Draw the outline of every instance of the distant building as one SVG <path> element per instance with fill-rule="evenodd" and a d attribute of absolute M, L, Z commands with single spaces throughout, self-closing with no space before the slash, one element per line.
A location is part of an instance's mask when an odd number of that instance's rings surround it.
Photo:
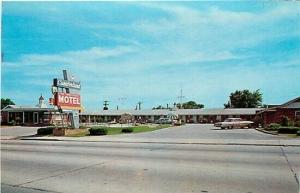
<path fill-rule="evenodd" d="M 48 125 L 61 122 L 61 117 L 58 113 L 58 110 L 53 108 L 54 107 L 47 107 L 44 100 L 42 94 L 39 98 L 39 103 L 35 106 L 27 106 L 9 105 L 2 109 L 1 112 L 1 124 L 6 124 L 27 125 L 32 126 L 37 125 Z M 63 118 L 67 121 L 68 117 L 64 115 Z"/>
<path fill-rule="evenodd" d="M 280 123 L 282 119 L 283 116 L 287 116 L 290 120 L 297 121 L 295 120 L 300 120 L 300 97 L 298 97 L 285 103 L 281 105 L 278 105 L 258 111 L 257 115 L 261 116 L 264 125 L 267 125 L 271 123 Z"/>
<path fill-rule="evenodd" d="M 167 109 L 151 110 L 108 110 L 96 112 L 84 112 L 80 114 L 80 121 L 83 123 L 90 123 L 103 122 L 118 121 L 121 117 L 121 115 L 127 113 L 133 115 L 134 119 L 143 122 L 154 122 L 160 118 L 167 117 L 171 114 L 175 115 L 182 120 L 187 123 L 212 123 L 225 120 L 227 118 L 239 117 L 244 119 L 251 120 L 255 117 L 257 111 L 262 110 L 259 108 L 251 108 L 231 109 L 227 109 L 220 108 L 216 109 L 175 109 L 171 110 Z"/>

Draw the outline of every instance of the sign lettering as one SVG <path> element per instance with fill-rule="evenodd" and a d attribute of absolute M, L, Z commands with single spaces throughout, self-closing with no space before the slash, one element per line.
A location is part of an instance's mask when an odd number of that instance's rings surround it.
<path fill-rule="evenodd" d="M 64 93 L 59 93 L 59 92 L 55 94 L 55 105 L 60 106 L 65 109 L 67 109 L 69 107 L 79 107 L 81 106 L 80 99 L 80 95 L 76 94 Z"/>
<path fill-rule="evenodd" d="M 81 85 L 80 82 L 66 80 L 60 79 L 55 78 L 57 79 L 54 79 L 54 83 L 53 81 L 54 86 L 64 88 L 69 88 L 76 89 L 80 90 L 81 89 Z"/>

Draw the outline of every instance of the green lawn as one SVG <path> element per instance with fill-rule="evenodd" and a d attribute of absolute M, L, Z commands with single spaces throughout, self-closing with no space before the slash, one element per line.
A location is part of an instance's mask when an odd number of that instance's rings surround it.
<path fill-rule="evenodd" d="M 171 125 L 167 124 L 163 125 L 153 126 L 142 125 L 133 127 L 133 132 L 131 133 L 135 133 L 148 132 L 160 129 L 171 127 Z M 121 127 L 100 127 L 103 128 L 107 128 L 108 130 L 108 134 L 106 135 L 126 134 L 121 132 L 123 128 Z M 69 137 L 78 137 L 89 136 L 89 132 L 88 131 L 84 131 L 76 134 L 70 135 L 67 136 Z"/>

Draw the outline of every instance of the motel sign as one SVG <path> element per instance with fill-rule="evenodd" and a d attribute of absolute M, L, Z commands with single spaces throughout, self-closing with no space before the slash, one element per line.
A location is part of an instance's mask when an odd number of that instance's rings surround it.
<path fill-rule="evenodd" d="M 57 106 L 60 111 L 62 112 L 69 113 L 71 121 L 72 128 L 79 128 L 79 111 L 81 108 L 80 94 L 74 93 L 72 93 L 72 90 L 80 90 L 81 88 L 80 82 L 74 81 L 73 79 L 69 80 L 68 74 L 66 70 L 63 70 L 63 79 L 55 78 L 53 79 L 52 92 L 54 96 L 54 99 L 50 102 L 53 102 L 53 105 Z"/>
<path fill-rule="evenodd" d="M 56 105 L 59 106 L 66 108 L 71 107 L 79 107 L 79 108 L 81 107 L 80 100 L 80 95 L 76 94 L 65 93 L 61 93 L 57 92 L 55 95 L 55 97 Z"/>

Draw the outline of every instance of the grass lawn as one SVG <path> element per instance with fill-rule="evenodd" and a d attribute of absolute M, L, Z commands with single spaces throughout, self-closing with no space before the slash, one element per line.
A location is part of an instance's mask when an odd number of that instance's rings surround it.
<path fill-rule="evenodd" d="M 131 133 L 136 133 L 147 132 L 156 130 L 166 128 L 171 127 L 171 125 L 167 124 L 163 125 L 160 125 L 152 127 L 150 126 L 145 125 L 135 126 L 133 128 L 133 132 Z M 103 128 L 107 128 L 108 130 L 108 135 L 124 134 L 126 133 L 122 133 L 122 129 L 124 128 L 118 127 L 100 127 Z M 71 137 L 78 137 L 89 136 L 89 131 L 85 131 L 70 135 L 66 135 L 66 136 Z"/>

